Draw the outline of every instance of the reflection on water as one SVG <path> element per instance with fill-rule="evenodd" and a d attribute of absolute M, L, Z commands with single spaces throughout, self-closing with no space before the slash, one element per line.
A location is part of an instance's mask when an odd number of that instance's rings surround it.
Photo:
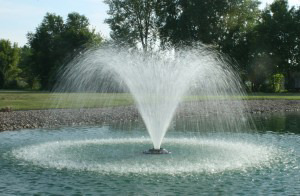
<path fill-rule="evenodd" d="M 271 131 L 281 133 L 291 133 L 300 134 L 300 113 L 298 112 L 288 112 L 284 113 L 271 113 L 259 114 L 253 115 L 253 118 L 255 122 L 256 126 L 258 130 L 263 132 L 266 131 Z"/>
<path fill-rule="evenodd" d="M 248 123 L 246 123 L 244 127 L 240 126 L 240 130 L 238 130 L 239 134 L 241 132 L 261 132 L 261 133 L 270 131 L 278 133 L 291 133 L 300 134 L 300 112 L 277 112 L 275 113 L 267 113 L 253 114 L 249 116 Z M 224 126 L 224 123 L 219 119 L 215 118 L 215 115 L 211 114 L 210 115 L 200 116 L 196 116 L 184 117 L 173 120 L 168 131 L 171 132 L 177 131 L 182 132 L 184 131 L 191 132 L 209 133 L 214 132 L 238 132 L 236 130 L 231 130 L 232 126 Z M 137 121 L 133 121 L 117 123 L 110 125 L 113 129 L 120 130 L 126 130 L 128 131 L 137 129 L 146 130 L 141 120 Z M 246 119 L 241 118 L 240 121 L 246 121 Z"/>

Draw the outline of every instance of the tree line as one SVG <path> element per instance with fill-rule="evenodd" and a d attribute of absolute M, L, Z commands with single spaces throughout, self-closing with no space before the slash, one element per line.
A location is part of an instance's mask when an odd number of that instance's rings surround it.
<path fill-rule="evenodd" d="M 223 54 L 232 58 L 239 69 L 239 73 L 245 85 L 249 91 L 278 92 L 283 90 L 283 86 L 288 90 L 295 90 L 296 86 L 297 75 L 300 71 L 300 8 L 289 7 L 287 0 L 276 0 L 263 10 L 259 9 L 260 2 L 256 0 L 128 0 L 104 0 L 109 7 L 108 16 L 105 22 L 111 27 L 111 39 L 106 41 L 147 51 L 158 48 L 175 48 L 191 46 L 196 43 L 202 43 L 208 45 Z M 30 88 L 51 89 L 55 81 L 55 75 L 58 69 L 81 50 L 104 42 L 103 38 L 93 30 L 89 29 L 89 22 L 86 17 L 77 13 L 70 13 L 65 21 L 60 16 L 48 13 L 34 33 L 27 34 L 28 44 L 20 48 L 6 40 L 0 40 L 0 88 Z"/>
<path fill-rule="evenodd" d="M 89 28 L 89 20 L 83 15 L 74 12 L 69 14 L 68 15 L 66 21 L 60 16 L 55 14 L 47 13 L 40 24 L 36 29 L 34 33 L 27 33 L 28 44 L 22 47 L 18 47 L 16 43 L 12 44 L 9 40 L 0 40 L 0 88 L 13 89 L 36 89 L 49 90 L 54 86 L 57 72 L 60 68 L 79 52 L 84 49 L 101 43 L 103 39 L 100 34 Z"/>
<path fill-rule="evenodd" d="M 289 7 L 287 0 L 276 0 L 270 5 L 263 10 L 259 9 L 260 2 L 256 0 L 153 0 L 107 0 L 105 1 L 109 6 L 109 17 L 106 21 L 109 25 L 112 31 L 111 36 L 117 43 L 135 46 L 142 46 L 142 50 L 148 50 L 159 45 L 159 47 L 174 47 L 191 46 L 195 43 L 200 42 L 211 46 L 222 53 L 230 57 L 237 63 L 241 77 L 250 91 L 281 91 L 284 83 L 286 89 L 295 90 L 295 73 L 300 72 L 300 8 Z"/>

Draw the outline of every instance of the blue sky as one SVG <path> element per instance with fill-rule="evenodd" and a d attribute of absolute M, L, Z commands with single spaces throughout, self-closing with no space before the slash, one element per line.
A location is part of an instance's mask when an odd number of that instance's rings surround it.
<path fill-rule="evenodd" d="M 26 34 L 29 32 L 33 32 L 35 29 L 41 22 L 44 16 L 47 12 L 54 13 L 62 16 L 66 19 L 67 14 L 74 11 L 83 14 L 89 18 L 92 27 L 101 32 L 104 37 L 109 37 L 109 28 L 105 23 L 104 25 L 104 20 L 107 16 L 106 12 L 108 8 L 106 4 L 103 3 L 103 0 L 0 0 L 0 39 L 8 39 L 13 42 L 17 42 L 21 46 L 27 43 Z M 290 5 L 295 5 L 300 6 L 300 0 L 289 0 Z M 262 3 L 261 8 L 262 8 L 268 3 L 274 2 L 272 0 L 261 0 Z"/>

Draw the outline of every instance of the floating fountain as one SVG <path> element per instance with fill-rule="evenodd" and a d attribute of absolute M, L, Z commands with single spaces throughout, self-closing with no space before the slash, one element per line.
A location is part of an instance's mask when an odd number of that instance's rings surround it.
<path fill-rule="evenodd" d="M 56 91 L 61 92 L 124 92 L 128 91 L 133 97 L 139 112 L 151 138 L 153 145 L 153 149 L 143 152 L 147 154 L 168 154 L 167 150 L 161 148 L 161 145 L 177 107 L 183 98 L 191 101 L 199 98 L 204 101 L 219 114 L 228 112 L 219 120 L 226 121 L 221 125 L 232 126 L 232 129 L 238 129 L 237 125 L 241 124 L 243 104 L 237 101 L 235 114 L 239 119 L 228 113 L 232 109 L 221 101 L 223 101 L 233 95 L 241 95 L 241 87 L 239 82 L 239 78 L 234 72 L 231 66 L 226 63 L 226 60 L 209 48 L 202 46 L 192 48 L 151 52 L 143 52 L 126 48 L 118 49 L 113 47 L 99 48 L 87 51 L 76 58 L 63 70 L 57 86 Z M 83 103 L 89 101 L 83 99 Z M 78 99 L 82 101 L 79 95 Z"/>
<path fill-rule="evenodd" d="M 0 193 L 15 195 L 26 194 L 51 194 L 56 195 L 66 192 L 70 194 L 110 195 L 135 194 L 155 195 L 163 194 L 199 195 L 199 189 L 203 194 L 212 195 L 249 194 L 253 195 L 264 194 L 296 195 L 299 191 L 299 164 L 300 146 L 299 127 L 294 128 L 298 131 L 291 132 L 288 126 L 280 126 L 278 134 L 272 129 L 264 128 L 258 132 L 249 131 L 242 101 L 232 96 L 243 95 L 238 77 L 223 57 L 208 48 L 201 46 L 196 48 L 143 53 L 130 49 L 100 48 L 87 51 L 77 57 L 63 70 L 56 89 L 59 92 L 79 92 L 59 94 L 64 103 L 70 104 L 69 100 L 74 101 L 74 105 L 88 106 L 89 102 L 94 103 L 96 97 L 112 97 L 111 93 L 128 92 L 132 95 L 143 122 L 122 122 L 121 128 L 109 121 L 98 126 L 74 126 L 49 129 L 24 130 L 17 132 L 4 132 L 0 134 Z M 119 118 L 123 118 L 122 108 L 88 110 L 87 114 L 111 111 Z M 54 110 L 54 115 L 64 114 L 61 118 L 67 118 L 71 115 L 86 114 L 75 110 Z M 281 124 L 298 125 L 299 113 L 295 117 L 289 118 L 283 116 Z M 263 114 L 257 121 L 274 126 L 278 125 L 278 118 L 268 120 Z M 141 151 L 150 147 L 146 154 L 164 154 L 169 153 L 162 146 L 173 152 L 167 156 L 144 156 Z M 126 106 L 124 112 L 135 111 L 135 108 Z M 147 136 L 144 126 L 148 130 L 151 140 Z M 171 130 L 165 138 L 167 130 Z M 98 92 L 110 92 L 109 94 Z"/>

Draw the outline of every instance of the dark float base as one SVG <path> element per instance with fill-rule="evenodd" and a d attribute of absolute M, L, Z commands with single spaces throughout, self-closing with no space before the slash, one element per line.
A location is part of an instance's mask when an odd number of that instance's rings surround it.
<path fill-rule="evenodd" d="M 153 149 L 150 149 L 147 151 L 142 152 L 145 154 L 169 154 L 172 152 L 167 151 L 167 150 L 162 148 L 158 149 L 157 149 L 151 148 Z"/>

